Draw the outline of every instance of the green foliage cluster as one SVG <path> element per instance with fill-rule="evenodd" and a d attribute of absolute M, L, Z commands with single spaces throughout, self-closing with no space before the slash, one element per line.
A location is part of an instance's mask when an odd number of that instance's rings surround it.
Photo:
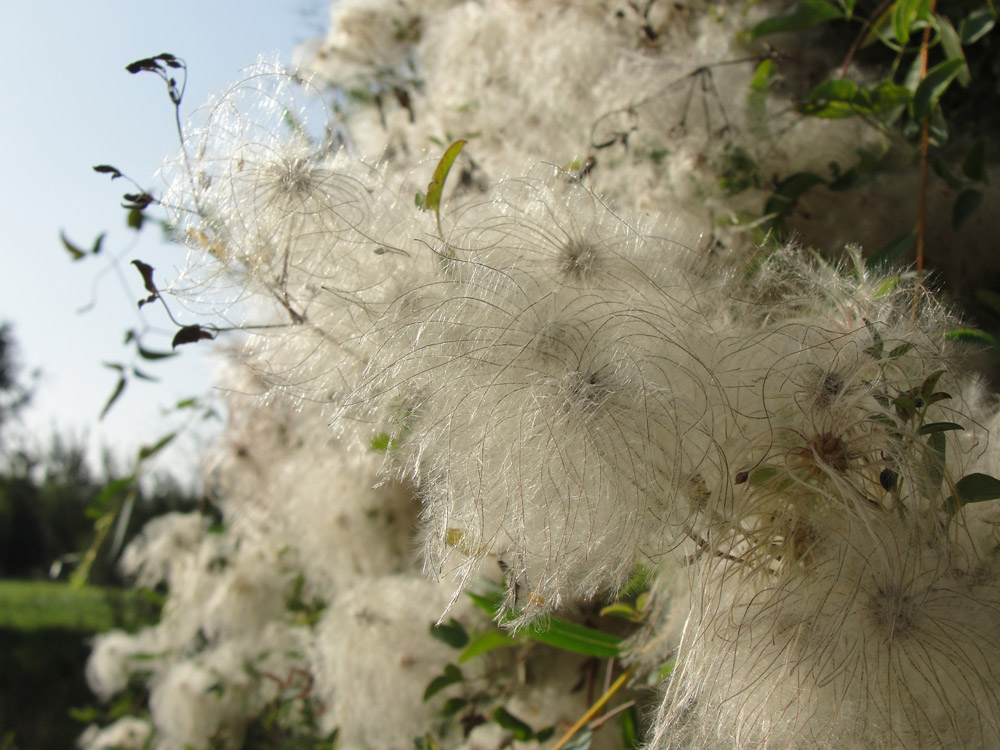
<path fill-rule="evenodd" d="M 809 89 L 796 106 L 802 116 L 826 119 L 859 118 L 893 138 L 888 147 L 897 151 L 920 148 L 922 137 L 933 150 L 929 157 L 936 173 L 955 193 L 951 227 L 960 229 L 980 205 L 987 182 L 988 143 L 996 133 L 996 122 L 982 115 L 995 109 L 1000 99 L 996 25 L 998 14 L 993 1 L 941 2 L 934 0 L 884 0 L 878 4 L 861 0 L 801 0 L 780 13 L 760 21 L 748 32 L 751 39 L 767 40 L 778 35 L 816 34 L 816 30 L 826 31 L 833 46 L 843 48 L 843 62 L 837 73 Z M 838 192 L 858 187 L 888 165 L 898 163 L 898 153 L 873 153 L 859 148 L 857 162 L 847 168 L 832 162 L 829 176 L 807 171 L 785 176 L 778 183 L 764 211 L 769 220 L 766 228 L 782 233 L 786 219 L 801 195 L 819 184 Z M 757 108 L 782 66 L 795 64 L 777 57 L 763 60 L 758 66 L 749 94 L 751 109 Z M 858 81 L 848 77 L 851 63 L 857 63 L 872 80 Z"/>
<path fill-rule="evenodd" d="M 151 519 L 172 510 L 196 509 L 201 501 L 168 477 L 158 481 L 152 489 L 142 488 L 136 472 L 124 476 L 108 462 L 102 476 L 88 465 L 83 444 L 54 435 L 48 448 L 40 450 L 8 435 L 0 452 L 0 674 L 5 675 L 0 688 L 0 747 L 62 748 L 71 746 L 81 727 L 70 717 L 70 707 L 91 700 L 83 677 L 90 635 L 113 628 L 133 630 L 157 620 L 160 602 L 155 592 L 139 592 L 127 587 L 115 568 L 120 550 Z M 10 328 L 2 325 L 0 335 L 0 426 L 16 421 L 18 411 L 29 403 L 34 388 L 21 382 L 13 355 L 14 343 Z M 155 446 L 144 450 L 152 456 Z"/>
<path fill-rule="evenodd" d="M 413 741 L 419 750 L 437 750 L 456 727 L 466 736 L 476 726 L 492 722 L 506 730 L 515 741 L 544 744 L 555 736 L 556 727 L 533 728 L 506 707 L 505 702 L 512 691 L 510 659 L 489 660 L 499 653 L 516 654 L 513 663 L 522 663 L 529 652 L 537 648 L 549 649 L 584 658 L 585 671 L 595 675 L 601 662 L 605 662 L 608 677 L 617 672 L 619 680 L 595 703 L 592 716 L 561 738 L 555 747 L 586 750 L 590 747 L 596 730 L 613 718 L 617 724 L 626 750 L 639 748 L 637 694 L 625 695 L 616 707 L 596 716 L 598 710 L 623 686 L 632 672 L 614 667 L 625 650 L 625 638 L 643 618 L 650 583 L 649 572 L 641 567 L 615 602 L 602 609 L 596 619 L 601 627 L 556 617 L 534 622 L 515 632 L 503 627 L 517 618 L 517 613 L 504 609 L 504 595 L 499 585 L 485 594 L 468 593 L 474 604 L 491 618 L 492 625 L 470 634 L 457 619 L 430 626 L 430 635 L 458 652 L 456 660 L 445 665 L 441 673 L 427 684 L 423 701 L 439 700 L 438 695 L 457 685 L 443 701 L 438 713 L 440 720 L 434 730 Z M 474 677 L 461 668 L 468 663 L 478 663 Z"/>

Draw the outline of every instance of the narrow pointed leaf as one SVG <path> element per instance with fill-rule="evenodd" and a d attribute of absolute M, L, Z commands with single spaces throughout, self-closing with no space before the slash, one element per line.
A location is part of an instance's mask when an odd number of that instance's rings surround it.
<path fill-rule="evenodd" d="M 176 432 L 172 432 L 160 438 L 154 445 L 140 447 L 137 458 L 140 463 L 156 455 L 172 442 L 176 436 Z"/>
<path fill-rule="evenodd" d="M 111 395 L 101 411 L 98 419 L 102 421 L 110 409 L 122 394 L 126 385 L 126 380 L 124 376 L 119 379 Z"/>
<path fill-rule="evenodd" d="M 919 431 L 919 434 L 924 435 L 940 432 L 963 430 L 963 426 L 959 424 L 950 422 L 936 422 L 934 423 L 929 423 L 922 426 Z"/>
<path fill-rule="evenodd" d="M 428 685 L 424 692 L 423 699 L 425 702 L 442 690 L 453 684 L 456 684 L 464 680 L 464 676 L 459 668 L 452 664 L 446 665 L 442 674 L 432 680 Z"/>
<path fill-rule="evenodd" d="M 438 213 L 440 208 L 440 202 L 444 185 L 451 168 L 467 141 L 463 139 L 454 142 L 448 147 L 439 162 L 432 176 L 432 180 L 429 184 L 424 202 L 424 208 Z"/>
<path fill-rule="evenodd" d="M 521 643 L 520 639 L 514 638 L 499 630 L 490 630 L 472 639 L 459 656 L 458 662 L 463 663 L 478 656 L 500 648 L 516 646 Z"/>
<path fill-rule="evenodd" d="M 60 237 L 65 248 L 72 256 L 72 260 L 76 261 L 81 259 L 86 256 L 86 253 L 67 238 L 64 232 L 60 232 Z"/>
<path fill-rule="evenodd" d="M 964 62 L 957 75 L 957 79 L 960 85 L 964 87 L 968 86 L 971 81 L 971 74 L 966 62 L 959 35 L 952 25 L 948 18 L 936 13 L 934 17 L 937 22 L 941 37 L 941 42 L 947 59 L 959 59 Z"/>
<path fill-rule="evenodd" d="M 201 340 L 212 340 L 215 338 L 214 334 L 198 325 L 190 325 L 180 328 L 172 340 L 172 349 L 180 345 L 190 343 L 194 343 Z"/>
<path fill-rule="evenodd" d="M 441 625 L 431 624 L 430 629 L 430 634 L 436 639 L 455 649 L 462 649 L 469 643 L 469 637 L 462 624 L 452 617 L 448 623 Z"/>
<path fill-rule="evenodd" d="M 525 722 L 512 714 L 502 706 L 498 706 L 494 711 L 492 717 L 500 726 L 512 732 L 516 740 L 522 742 L 526 742 L 534 738 L 534 732 L 530 726 Z"/>
<path fill-rule="evenodd" d="M 829 3 L 822 0 L 802 0 L 781 13 L 765 19 L 754 26 L 750 33 L 752 39 L 771 34 L 800 31 L 816 27 L 826 22 L 843 17 L 843 13 L 840 9 Z"/>
<path fill-rule="evenodd" d="M 949 516 L 953 515 L 962 507 L 967 504 L 987 501 L 996 499 L 1000 499 L 1000 480 L 992 476 L 981 473 L 972 473 L 959 480 L 955 486 L 955 493 L 946 500 L 945 509 Z"/>
<path fill-rule="evenodd" d="M 917 122 L 922 123 L 930 119 L 931 114 L 950 84 L 959 74 L 965 64 L 964 59 L 951 59 L 940 63 L 931 68 L 920 82 L 914 94 L 911 105 L 913 117 Z"/>

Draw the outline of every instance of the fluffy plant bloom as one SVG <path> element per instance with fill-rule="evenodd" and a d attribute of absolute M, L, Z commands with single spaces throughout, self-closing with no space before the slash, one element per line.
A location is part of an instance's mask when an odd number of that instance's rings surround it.
<path fill-rule="evenodd" d="M 153 523 L 124 557 L 137 582 L 171 588 L 161 624 L 133 637 L 113 633 L 99 639 L 89 672 L 96 692 L 108 698 L 138 676 L 149 684 L 154 746 L 239 746 L 255 719 L 278 707 L 348 747 L 395 748 L 440 739 L 467 750 L 525 746 L 491 712 L 501 707 L 538 727 L 570 724 L 586 709 L 570 695 L 577 657 L 541 657 L 508 641 L 441 693 L 463 712 L 459 729 L 423 691 L 458 654 L 426 633 L 448 610 L 476 635 L 503 639 L 470 613 L 462 592 L 496 561 L 504 576 L 502 621 L 516 631 L 621 590 L 639 563 L 655 573 L 643 629 L 629 641 L 633 668 L 649 682 L 674 664 L 647 738 L 648 747 L 991 747 L 1000 741 L 996 508 L 963 502 L 976 470 L 998 473 L 976 386 L 944 339 L 955 320 L 912 277 L 871 272 L 851 249 L 838 264 L 796 246 L 750 245 L 746 214 L 758 215 L 773 186 L 764 175 L 822 171 L 874 139 L 831 120 L 768 111 L 757 77 L 771 60 L 734 33 L 766 8 L 739 13 L 725 3 L 427 2 L 337 3 L 328 40 L 312 48 L 313 87 L 330 84 L 341 121 L 322 116 L 320 136 L 291 76 L 263 63 L 204 111 L 188 135 L 165 202 L 191 253 L 191 269 L 178 288 L 199 292 L 246 336 L 227 355 L 240 364 L 226 379 L 230 423 L 208 469 L 225 524 L 219 534 L 194 516 Z M 445 184 L 435 166 L 445 141 L 467 140 Z M 821 204 L 815 224 L 871 230 Z M 458 582 L 443 586 L 416 577 L 416 548 L 428 574 Z"/>
<path fill-rule="evenodd" d="M 346 407 L 379 417 L 378 403 L 389 403 L 399 414 L 379 425 L 393 445 L 386 460 L 419 487 L 423 508 L 423 535 L 428 565 L 437 574 L 455 569 L 465 582 L 485 555 L 497 555 L 508 569 L 508 606 L 523 608 L 525 619 L 559 607 L 564 598 L 586 598 L 624 583 L 639 558 L 662 554 L 676 537 L 669 520 L 677 444 L 704 401 L 697 357 L 688 340 L 709 328 L 697 306 L 688 268 L 689 250 L 621 217 L 561 171 L 549 169 L 530 177 L 503 183 L 457 215 L 438 250 L 439 280 L 403 296 L 366 332 L 365 344 L 371 351 L 367 379 Z"/>
<path fill-rule="evenodd" d="M 995 619 L 998 589 L 989 555 L 972 543 L 963 517 L 953 518 L 949 497 L 976 459 L 951 432 L 980 429 L 940 343 L 949 319 L 928 300 L 914 319 L 913 301 L 920 288 L 868 276 L 859 265 L 854 276 L 783 253 L 764 263 L 751 307 L 764 314 L 759 333 L 742 342 L 744 355 L 758 346 L 772 361 L 743 402 L 752 405 L 756 393 L 762 408 L 734 409 L 729 419 L 742 437 L 726 456 L 730 471 L 699 475 L 701 509 L 692 521 L 694 601 L 654 735 L 653 747 L 801 747 L 841 743 L 895 747 L 989 746 L 997 741 L 1000 694 L 992 666 L 999 656 L 989 623 Z"/>
<path fill-rule="evenodd" d="M 79 750 L 141 750 L 147 746 L 147 742 L 153 730 L 147 721 L 133 717 L 125 717 L 102 729 L 92 725 L 79 739 L 78 744 Z"/>

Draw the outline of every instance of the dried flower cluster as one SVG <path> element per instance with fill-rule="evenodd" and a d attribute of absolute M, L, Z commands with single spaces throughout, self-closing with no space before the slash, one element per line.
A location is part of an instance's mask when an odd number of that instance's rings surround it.
<path fill-rule="evenodd" d="M 652 595 L 628 656 L 638 674 L 654 675 L 674 659 L 645 740 L 650 748 L 989 747 L 1000 744 L 999 518 L 977 483 L 996 464 L 981 396 L 944 338 L 954 321 L 915 278 L 868 269 L 855 248 L 836 263 L 796 246 L 758 245 L 731 223 L 756 193 L 718 191 L 710 168 L 737 144 L 764 165 L 807 167 L 848 146 L 843 125 L 775 116 L 788 131 L 780 143 L 760 136 L 742 102 L 753 64 L 718 65 L 754 55 L 733 42 L 742 19 L 734 6 L 647 3 L 449 2 L 335 2 L 330 37 L 305 51 L 297 78 L 265 63 L 202 112 L 173 165 L 164 202 L 193 256 L 177 292 L 196 296 L 247 331 L 229 376 L 231 425 L 209 470 L 227 525 L 217 534 L 192 517 L 162 517 L 130 549 L 125 563 L 143 585 L 167 584 L 171 594 L 161 624 L 131 637 L 115 632 L 98 639 L 88 677 L 104 698 L 140 678 L 150 687 L 150 721 L 90 732 L 86 747 L 141 746 L 152 731 L 153 747 L 240 747 L 254 716 L 277 704 L 351 748 L 406 748 L 432 734 L 437 707 L 420 696 L 450 658 L 448 648 L 426 636 L 429 622 L 454 617 L 473 630 L 486 627 L 460 594 L 485 572 L 504 571 L 504 607 L 515 630 L 620 591 L 640 565 L 653 572 Z M 534 726 L 569 725 L 587 709 L 583 696 L 566 698 L 571 659 L 503 688 L 503 699 Z M 449 748 L 529 747 L 538 741 L 473 718 L 440 740 Z M 305 78 L 341 112 L 317 138 L 306 135 L 312 110 L 298 85 Z M 427 184 L 443 149 L 427 138 L 468 139 L 444 186 Z M 472 718 L 487 700 L 466 681 L 454 696 Z M 517 665 L 501 659 L 475 677 L 492 684 Z"/>

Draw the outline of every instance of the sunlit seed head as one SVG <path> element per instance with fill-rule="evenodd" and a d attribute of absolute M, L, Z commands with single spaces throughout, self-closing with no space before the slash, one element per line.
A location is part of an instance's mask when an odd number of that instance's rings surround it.
<path fill-rule="evenodd" d="M 566 404 L 566 409 L 574 409 L 586 415 L 592 414 L 601 409 L 612 395 L 612 391 L 605 379 L 597 371 L 587 371 L 575 370 L 566 375 L 565 390 L 567 395 Z"/>
<path fill-rule="evenodd" d="M 559 269 L 563 276 L 573 281 L 582 282 L 593 276 L 599 266 L 600 258 L 599 249 L 591 242 L 570 236 L 562 246 L 558 257 Z"/>
<path fill-rule="evenodd" d="M 905 587 L 893 584 L 883 587 L 876 587 L 868 598 L 867 609 L 871 621 L 877 629 L 887 638 L 894 638 L 904 634 L 911 629 L 917 616 L 918 602 L 916 597 L 906 591 Z"/>

